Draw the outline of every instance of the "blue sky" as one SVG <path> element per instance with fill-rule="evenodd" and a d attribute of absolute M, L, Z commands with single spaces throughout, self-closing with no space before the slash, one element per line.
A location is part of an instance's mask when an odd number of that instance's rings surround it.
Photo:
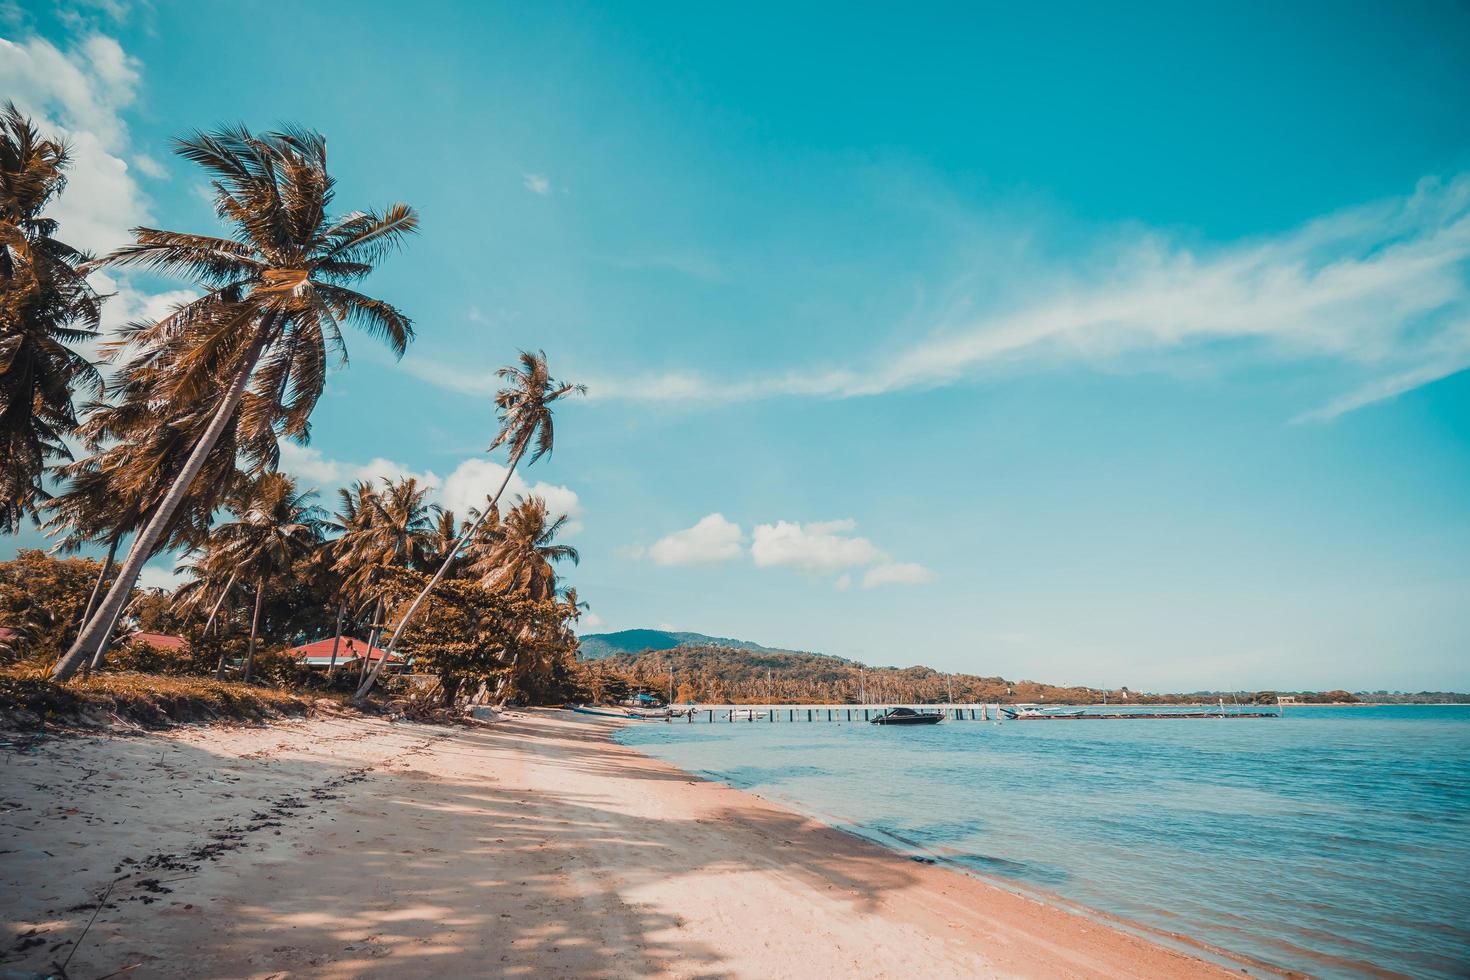
<path fill-rule="evenodd" d="M 1470 64 L 1470 9 L 1448 3 L 1136 5 L 1122 13 L 1087 4 L 838 6 L 299 4 L 288 17 L 244 17 L 238 4 L 1 5 L 0 88 L 74 139 L 78 168 L 59 215 L 74 239 L 101 251 L 136 223 L 210 229 L 201 177 L 169 153 L 169 138 L 194 127 L 297 121 L 327 133 L 343 208 L 409 201 L 423 213 L 423 234 L 373 278 L 372 289 L 414 316 L 419 338 L 401 364 L 360 335 L 317 412 L 311 446 L 287 454 L 287 467 L 324 493 L 361 474 L 431 474 L 446 503 L 472 501 L 489 480 L 490 372 L 523 347 L 545 348 L 556 373 L 591 385 L 591 398 L 560 413 L 556 455 L 526 472 L 527 483 L 571 515 L 583 565 L 568 574 L 592 607 L 588 630 L 664 625 L 861 658 L 1052 681 L 1162 688 L 1233 687 L 1470 688 Z M 188 285 L 138 277 L 112 279 L 114 321 L 162 309 Z"/>

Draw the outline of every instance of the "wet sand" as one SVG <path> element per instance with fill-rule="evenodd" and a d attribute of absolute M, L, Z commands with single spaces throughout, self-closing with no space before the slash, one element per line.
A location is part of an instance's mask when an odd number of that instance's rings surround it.
<path fill-rule="evenodd" d="M 469 730 L 352 717 L 320 718 L 259 728 L 195 727 L 162 734 L 28 739 L 0 734 L 0 824 L 0 967 L 41 976 L 63 963 L 72 978 L 131 977 L 441 977 L 445 976 L 904 977 L 912 976 L 1143 977 L 1226 976 L 1231 971 L 938 866 L 924 865 L 731 788 L 692 777 L 607 738 L 617 720 L 534 710 Z"/>

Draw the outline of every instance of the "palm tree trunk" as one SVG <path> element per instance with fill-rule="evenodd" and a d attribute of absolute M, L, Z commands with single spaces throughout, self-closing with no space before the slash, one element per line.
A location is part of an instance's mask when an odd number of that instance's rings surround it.
<path fill-rule="evenodd" d="M 222 591 L 220 596 L 212 608 L 210 615 L 204 627 L 206 633 L 213 624 L 218 613 L 237 580 L 237 573 L 232 573 Z"/>
<path fill-rule="evenodd" d="M 372 625 L 369 634 L 367 649 L 363 663 L 360 669 L 359 684 L 365 681 L 372 663 L 372 653 L 375 648 L 381 633 L 381 623 L 383 612 L 383 599 L 380 595 L 375 604 Z"/>
<path fill-rule="evenodd" d="M 338 650 L 342 636 L 342 627 L 346 603 L 346 598 L 339 600 L 339 607 L 336 619 L 336 628 L 327 677 L 329 682 L 335 674 L 337 662 Z"/>
<path fill-rule="evenodd" d="M 252 681 L 253 667 L 258 631 L 259 620 L 265 586 L 265 581 L 262 577 L 257 582 L 256 594 L 252 619 L 243 679 L 246 684 Z"/>
<path fill-rule="evenodd" d="M 268 319 L 257 326 L 257 335 L 245 352 L 243 360 L 203 435 L 147 525 L 137 537 L 113 585 L 69 649 L 58 661 L 52 672 L 53 680 L 66 681 L 104 643 L 104 634 L 126 603 L 146 561 L 151 557 L 209 455 L 232 419 L 272 329 L 272 323 Z"/>
<path fill-rule="evenodd" d="M 103 664 L 111 643 L 116 627 L 127 607 L 126 605 L 120 608 L 109 624 L 101 642 L 91 660 L 89 670 L 100 670 Z"/>
<path fill-rule="evenodd" d="M 221 682 L 224 678 L 226 662 L 227 648 L 221 643 L 220 652 L 215 672 L 214 679 Z M 228 611 L 223 619 L 227 622 L 229 618 Z M 217 636 L 218 636 L 219 625 L 217 622 L 216 626 Z"/>
<path fill-rule="evenodd" d="M 115 534 L 111 537 L 108 551 L 105 560 L 89 597 L 87 605 L 78 625 L 79 630 L 84 626 L 94 609 L 101 592 L 101 588 L 113 566 L 116 552 L 121 538 L 121 534 Z"/>
<path fill-rule="evenodd" d="M 526 447 L 526 441 L 522 439 L 517 441 L 516 447 L 510 458 L 506 474 L 494 495 L 475 521 L 459 538 L 446 556 L 432 579 L 416 597 L 406 612 L 400 619 L 382 657 L 354 695 L 354 699 L 363 699 L 372 688 L 389 656 L 395 649 L 406 627 L 432 590 L 437 585 L 464 544 L 473 537 L 489 514 L 495 509 Z"/>

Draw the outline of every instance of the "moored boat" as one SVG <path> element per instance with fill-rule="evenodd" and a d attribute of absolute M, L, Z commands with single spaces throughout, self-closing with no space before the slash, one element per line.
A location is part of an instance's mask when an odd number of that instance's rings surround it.
<path fill-rule="evenodd" d="M 1034 704 L 1019 704 L 1012 707 L 1000 707 L 1001 715 L 1010 720 L 1019 720 L 1045 718 L 1078 717 L 1084 714 L 1085 710 L 1080 708 L 1076 709 L 1044 708 Z"/>
<path fill-rule="evenodd" d="M 750 721 L 763 720 L 769 717 L 769 713 L 765 710 L 749 709 L 733 709 L 730 714 L 731 721 Z"/>
<path fill-rule="evenodd" d="M 937 724 L 943 720 L 943 714 L 938 712 L 920 712 L 909 708 L 897 707 L 889 710 L 871 719 L 869 724 L 886 725 L 924 725 Z"/>
<path fill-rule="evenodd" d="M 613 707 L 590 705 L 571 705 L 570 710 L 579 713 L 607 717 L 628 718 L 637 716 L 624 709 Z"/>

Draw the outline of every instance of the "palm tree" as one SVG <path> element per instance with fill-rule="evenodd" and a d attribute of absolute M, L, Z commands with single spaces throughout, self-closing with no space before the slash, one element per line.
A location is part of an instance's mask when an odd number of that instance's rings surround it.
<path fill-rule="evenodd" d="M 457 555 L 451 557 L 463 529 L 459 525 L 454 511 L 440 507 L 437 512 L 427 549 L 427 559 L 421 570 L 427 572 L 432 568 L 436 568 L 447 559 L 451 562 L 451 567 L 446 573 L 447 577 L 453 578 L 458 574 L 463 558 Z"/>
<path fill-rule="evenodd" d="M 172 593 L 170 611 L 187 622 L 196 614 L 208 609 L 210 614 L 203 629 L 209 630 L 219 609 L 224 603 L 238 579 L 238 571 L 228 561 L 221 548 L 207 546 L 194 560 L 181 562 L 175 569 L 176 574 L 188 576 Z"/>
<path fill-rule="evenodd" d="M 342 535 L 334 545 L 339 557 L 332 568 L 343 575 L 344 595 L 355 595 L 363 606 L 373 605 L 372 626 L 369 636 L 369 652 L 375 647 L 379 638 L 391 568 L 422 566 L 431 546 L 435 508 L 427 504 L 428 488 L 420 486 L 415 478 L 408 477 L 395 482 L 384 478 L 381 489 L 361 482 L 350 491 L 342 491 Z M 364 675 L 369 662 L 364 660 Z"/>
<path fill-rule="evenodd" d="M 322 540 L 324 523 L 320 509 L 310 503 L 315 491 L 298 491 L 294 480 L 284 473 L 268 472 L 259 477 L 247 490 L 235 520 L 221 525 L 212 534 L 219 543 L 220 561 L 234 568 L 241 578 L 252 580 L 255 586 L 254 604 L 244 672 L 244 681 L 251 681 L 263 598 L 267 588 L 274 579 L 290 571 L 294 563 L 308 555 Z"/>
<path fill-rule="evenodd" d="M 278 423 L 285 435 L 304 439 L 308 417 L 323 389 L 328 351 L 346 356 L 339 324 L 347 320 L 386 340 L 400 357 L 413 335 L 409 320 L 389 304 L 349 288 L 418 227 L 417 215 L 407 205 L 395 204 L 382 213 L 354 212 L 335 220 L 328 217 L 334 186 L 326 168 L 326 142 L 320 135 L 297 129 L 257 136 L 241 128 L 179 140 L 177 151 L 212 174 L 217 216 L 231 226 L 231 238 L 135 228 L 136 242 L 101 259 L 101 265 L 136 266 L 160 273 L 189 276 L 206 292 L 155 323 L 128 330 L 118 351 L 134 349 L 141 363 L 159 366 L 154 392 L 158 414 L 170 420 L 186 416 L 220 392 L 206 425 L 185 464 L 138 535 L 112 587 L 52 674 L 66 680 L 103 640 L 103 634 L 226 428 L 231 424 L 252 381 L 259 400 L 238 415 L 247 433 Z"/>
<path fill-rule="evenodd" d="M 41 216 L 45 208 L 64 187 L 69 152 L 63 143 L 45 139 L 10 101 L 0 108 L 0 529 L 14 533 L 26 514 L 34 517 L 36 505 L 47 497 L 42 478 L 49 460 L 71 458 L 63 439 L 78 425 L 73 396 L 76 389 L 99 391 L 102 377 L 86 358 L 68 346 L 93 338 L 99 325 L 101 300 L 79 270 L 87 256 L 56 239 L 57 221 Z"/>
<path fill-rule="evenodd" d="M 162 499 L 171 479 L 182 470 L 209 419 L 209 411 L 197 411 L 171 425 L 164 423 L 152 409 L 148 375 L 133 365 L 113 380 L 117 403 L 92 403 L 76 434 L 90 450 L 87 456 L 56 469 L 65 486 L 41 507 L 50 514 L 44 524 L 49 534 L 61 536 L 56 550 L 73 552 L 90 542 L 107 542 L 106 557 L 79 626 L 84 625 L 94 609 L 122 539 L 146 523 Z M 228 426 L 207 458 L 198 478 L 151 554 L 193 547 L 207 535 L 211 517 L 245 481 L 236 464 L 242 455 L 257 467 L 276 457 L 275 433 L 268 429 L 245 441 L 237 438 L 237 425 Z M 106 647 L 106 641 L 97 647 L 99 656 Z"/>
<path fill-rule="evenodd" d="M 325 560 L 330 561 L 330 571 L 338 577 L 339 599 L 334 639 L 328 671 L 329 679 L 335 676 L 337 656 L 343 632 L 343 623 L 349 600 L 365 605 L 373 600 L 364 598 L 364 580 L 372 563 L 364 544 L 364 534 L 369 528 L 373 512 L 372 499 L 377 493 L 370 482 L 358 481 L 350 487 L 339 488 L 339 509 L 327 523 L 326 528 L 337 536 L 324 551 Z"/>
<path fill-rule="evenodd" d="M 499 537 L 469 569 L 478 578 L 482 587 L 493 593 L 504 595 L 518 595 L 540 601 L 554 599 L 560 594 L 554 564 L 566 559 L 577 565 L 580 556 L 574 547 L 552 543 L 567 522 L 567 516 L 561 516 L 548 523 L 549 513 L 544 499 L 534 495 L 518 501 L 501 523 Z"/>
<path fill-rule="evenodd" d="M 549 514 L 544 499 L 532 496 L 518 502 L 502 522 L 498 539 L 471 568 L 471 572 L 479 576 L 481 586 L 491 593 L 547 602 L 561 596 L 554 564 L 565 559 L 578 564 L 579 554 L 574 547 L 553 543 L 567 519 L 564 515 L 548 523 Z M 527 623 L 518 631 L 508 671 L 502 678 L 497 695 L 502 696 L 522 665 L 524 652 L 531 646 L 533 655 L 551 653 L 548 637 L 536 636 L 533 623 Z M 576 613 L 574 593 L 572 611 Z"/>
<path fill-rule="evenodd" d="M 370 691 L 388 657 L 394 650 L 406 627 L 429 594 L 448 571 L 465 542 L 475 537 L 484 521 L 496 511 L 499 499 L 524 454 L 531 449 L 528 466 L 553 451 L 554 443 L 552 404 L 569 394 L 585 394 L 585 385 L 558 382 L 550 376 L 544 351 L 521 351 L 519 358 L 521 367 L 503 367 L 496 374 L 508 383 L 495 396 L 500 430 L 487 452 L 492 452 L 504 443 L 511 447 L 506 473 L 495 493 L 487 499 L 487 506 L 466 529 L 444 558 L 434 576 L 418 594 L 398 622 L 384 655 L 358 688 L 355 697 L 362 698 Z"/>

